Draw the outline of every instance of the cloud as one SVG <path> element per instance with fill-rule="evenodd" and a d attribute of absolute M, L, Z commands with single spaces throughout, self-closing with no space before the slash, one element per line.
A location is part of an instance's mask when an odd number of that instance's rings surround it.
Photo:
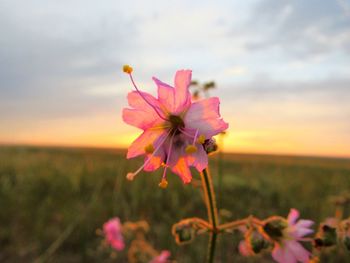
<path fill-rule="evenodd" d="M 340 51 L 350 55 L 350 18 L 346 15 L 341 7 L 336 1 L 330 0 L 321 1 L 313 0 L 306 1 L 302 0 L 284 0 L 280 1 L 268 0 L 261 0 L 253 10 L 251 18 L 246 26 L 247 31 L 252 35 L 246 43 L 246 48 L 251 51 L 258 50 L 266 50 L 278 48 L 292 56 L 303 58 L 307 57 L 310 58 Z"/>
<path fill-rule="evenodd" d="M 323 128 L 331 126 L 340 133 L 344 133 L 350 129 L 350 124 L 348 121 L 350 117 L 350 91 L 348 87 L 350 86 L 350 79 L 329 79 L 321 81 L 280 81 L 267 78 L 257 78 L 248 83 L 244 83 L 227 86 L 221 86 L 218 82 L 218 88 L 215 92 L 222 100 L 222 108 L 223 116 L 230 116 L 233 123 L 245 123 L 249 122 L 253 123 L 257 126 L 261 125 L 262 129 L 269 121 L 282 127 L 287 124 L 299 127 L 322 126 Z M 238 115 L 239 121 L 235 120 Z"/>
<path fill-rule="evenodd" d="M 134 30 L 134 23 L 131 19 L 124 16 L 120 6 L 116 1 L 105 2 L 106 5 L 97 5 L 90 1 L 59 1 L 53 2 L 41 1 L 21 2 L 20 4 L 16 1 L 2 1 L 0 5 L 0 30 L 3 36 L 0 41 L 0 82 L 0 115 L 7 118 L 26 116 L 30 118 L 54 117 L 88 113 L 115 103 L 115 97 L 95 98 L 87 94 L 86 90 L 99 85 L 104 86 L 113 86 L 117 89 L 118 77 L 117 73 L 126 55 L 123 51 L 134 38 L 127 33 Z"/>
<path fill-rule="evenodd" d="M 230 76 L 235 75 L 237 76 L 246 74 L 247 70 L 245 67 L 241 66 L 236 66 L 228 68 L 225 70 L 225 74 L 230 75 Z"/>
<path fill-rule="evenodd" d="M 264 76 L 257 76 L 249 82 L 241 83 L 237 83 L 233 85 L 223 87 L 222 91 L 224 92 L 231 91 L 227 94 L 244 94 L 248 96 L 263 96 L 260 98 L 270 98 L 274 95 L 289 95 L 293 94 L 297 95 L 303 95 L 314 96 L 317 94 L 323 94 L 330 99 L 333 95 L 335 99 L 341 100 L 350 98 L 350 89 L 348 88 L 350 84 L 350 78 L 345 78 L 341 79 L 335 78 L 329 78 L 322 80 L 305 81 L 299 80 L 292 81 L 278 80 L 277 78 L 273 79 L 266 75 Z"/>
<path fill-rule="evenodd" d="M 345 15 L 349 17 L 350 17 L 350 3 L 346 0 L 337 0 L 337 2 L 342 9 L 344 13 L 344 15 Z"/>

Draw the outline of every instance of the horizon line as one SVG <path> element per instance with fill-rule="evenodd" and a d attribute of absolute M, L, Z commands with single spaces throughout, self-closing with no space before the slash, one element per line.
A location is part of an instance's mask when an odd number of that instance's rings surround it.
<path fill-rule="evenodd" d="M 33 143 L 16 143 L 0 142 L 0 147 L 27 147 L 50 148 L 58 148 L 75 149 L 73 148 L 80 149 L 91 149 L 112 150 L 127 151 L 127 147 L 113 146 L 94 145 L 90 145 L 84 144 L 85 145 L 63 144 L 51 144 L 45 143 L 47 144 Z M 224 150 L 223 153 L 227 154 L 248 155 L 269 156 L 292 157 L 316 158 L 339 159 L 349 159 L 350 161 L 350 156 L 344 155 L 329 155 L 305 154 L 289 153 L 267 152 L 261 152 L 259 151 L 255 152 L 251 151 L 247 152 L 243 151 L 230 151 Z"/>

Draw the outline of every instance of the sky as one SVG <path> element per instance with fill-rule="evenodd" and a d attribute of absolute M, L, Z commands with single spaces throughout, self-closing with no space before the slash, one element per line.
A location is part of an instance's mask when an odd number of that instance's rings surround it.
<path fill-rule="evenodd" d="M 225 1 L 193 0 L 146 1 L 36 0 L 29 1 L 9 0 L 0 0 L 0 144 L 27 144 L 77 146 L 126 147 L 140 134 L 139 130 L 122 122 L 121 114 L 122 108 L 127 107 L 126 94 L 132 90 L 128 77 L 121 70 L 122 65 L 129 64 L 134 67 L 134 77 L 140 88 L 155 95 L 156 87 L 151 78 L 155 76 L 167 83 L 172 83 L 177 69 L 192 69 L 194 79 L 201 83 L 214 80 L 218 87 L 209 95 L 221 97 L 221 115 L 230 125 L 224 140 L 224 150 L 230 152 L 311 155 L 350 157 L 350 0 L 229 0 Z"/>

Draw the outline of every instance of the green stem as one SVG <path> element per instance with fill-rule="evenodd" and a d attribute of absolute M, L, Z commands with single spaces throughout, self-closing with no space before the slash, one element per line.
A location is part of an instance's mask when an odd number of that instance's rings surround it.
<path fill-rule="evenodd" d="M 216 205 L 215 194 L 214 190 L 211 176 L 208 168 L 207 168 L 202 171 L 201 176 L 203 189 L 204 191 L 205 201 L 207 209 L 209 221 L 212 227 L 212 233 L 211 231 L 208 247 L 208 251 L 207 262 L 210 263 L 214 262 L 215 249 L 216 245 L 217 236 L 218 216 Z"/>
<path fill-rule="evenodd" d="M 222 195 L 223 175 L 223 163 L 222 165 L 223 159 L 222 161 L 223 157 L 222 149 L 220 149 L 218 153 L 218 165 L 217 169 L 218 173 L 217 172 L 218 178 L 218 197 L 219 207 L 222 201 Z M 221 140 L 219 142 L 221 146 L 222 144 L 222 142 L 220 142 Z"/>
<path fill-rule="evenodd" d="M 210 238 L 208 246 L 208 250 L 209 254 L 208 255 L 207 262 L 210 263 L 214 262 L 215 249 L 216 247 L 217 233 L 212 232 Z"/>

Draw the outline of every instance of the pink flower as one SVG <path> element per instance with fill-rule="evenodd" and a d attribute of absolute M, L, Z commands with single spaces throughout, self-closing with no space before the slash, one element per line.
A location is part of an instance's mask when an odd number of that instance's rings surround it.
<path fill-rule="evenodd" d="M 254 254 L 254 253 L 250 247 L 247 241 L 248 240 L 243 240 L 241 241 L 240 242 L 238 247 L 239 253 L 243 256 L 247 257 L 249 256 L 253 256 Z"/>
<path fill-rule="evenodd" d="M 164 263 L 169 262 L 168 259 L 170 256 L 170 252 L 166 250 L 164 250 L 159 254 L 161 255 L 159 255 L 150 261 L 150 263 Z"/>
<path fill-rule="evenodd" d="M 149 171 L 157 170 L 160 166 L 164 166 L 163 176 L 160 185 L 165 188 L 167 184 L 166 177 L 166 171 L 169 168 L 181 178 L 184 183 L 190 183 L 192 178 L 189 167 L 192 166 L 201 171 L 207 167 L 208 161 L 207 153 L 202 145 L 214 136 L 228 128 L 228 124 L 221 119 L 219 111 L 219 106 L 220 102 L 218 98 L 214 97 L 193 102 L 189 90 L 189 86 L 191 82 L 191 70 L 178 70 L 175 75 L 174 87 L 164 83 L 156 78 L 153 79 L 158 88 L 158 98 L 137 89 L 130 70 L 126 71 L 129 75 L 136 91 L 128 93 L 128 100 L 130 108 L 123 109 L 123 120 L 127 123 L 143 130 L 143 132 L 131 145 L 128 150 L 127 159 L 142 155 L 145 155 L 145 160 L 143 165 L 136 171 L 127 175 L 128 180 L 133 180 L 136 175 L 142 170 Z"/>
<path fill-rule="evenodd" d="M 107 243 L 108 243 L 115 249 L 119 251 L 123 250 L 125 246 L 124 241 L 122 234 L 122 227 L 119 218 L 115 217 L 104 223 L 103 228 Z"/>
<path fill-rule="evenodd" d="M 310 252 L 303 247 L 298 241 L 303 241 L 303 237 L 314 232 L 310 227 L 314 222 L 310 220 L 302 220 L 296 221 L 299 217 L 299 212 L 295 209 L 291 209 L 289 214 L 287 220 L 282 218 L 273 218 L 266 223 L 263 230 L 267 233 L 274 243 L 274 248 L 272 252 L 272 256 L 275 261 L 282 263 L 308 262 L 310 257 Z"/>

